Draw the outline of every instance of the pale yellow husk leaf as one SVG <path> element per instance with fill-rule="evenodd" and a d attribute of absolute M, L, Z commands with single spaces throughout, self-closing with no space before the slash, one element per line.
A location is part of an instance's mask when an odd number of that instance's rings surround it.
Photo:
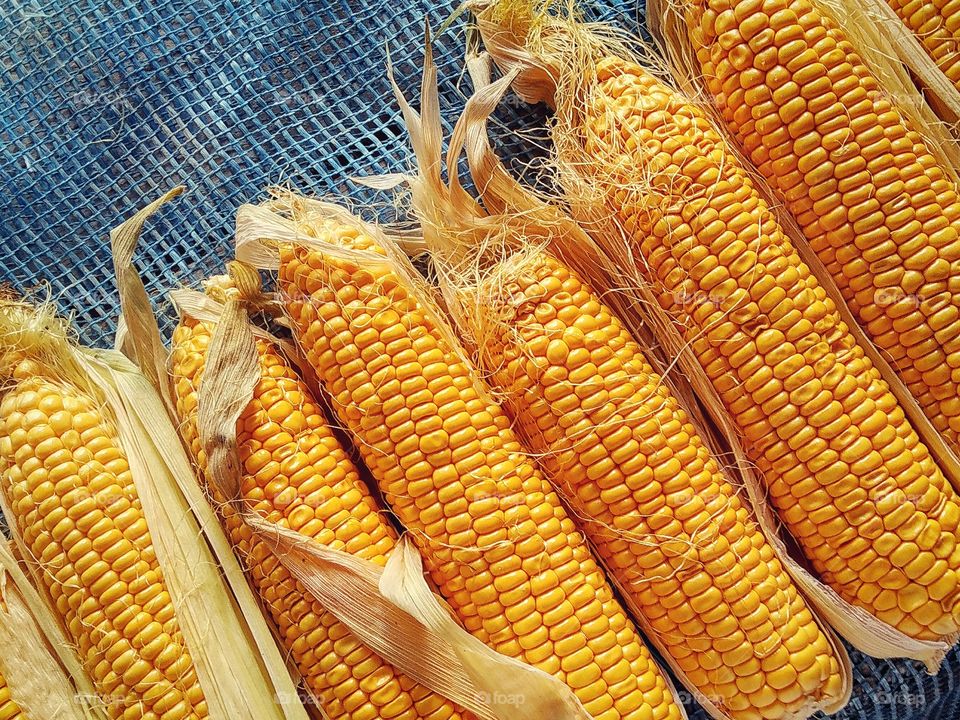
<path fill-rule="evenodd" d="M 159 484 L 157 525 L 147 519 L 156 543 L 169 543 L 170 561 L 176 563 L 185 611 L 177 610 L 182 625 L 190 625 L 194 643 L 184 630 L 211 713 L 226 718 L 258 718 L 282 720 L 305 720 L 309 717 L 284 658 L 219 521 L 204 496 L 182 442 L 174 428 L 176 423 L 174 393 L 166 366 L 166 353 L 145 287 L 133 263 L 133 255 L 145 221 L 165 203 L 182 192 L 177 187 L 149 205 L 111 232 L 111 242 L 126 334 L 116 342 L 138 364 L 143 375 L 129 368 L 114 369 L 119 361 L 109 363 L 106 372 L 126 394 L 124 410 L 132 424 L 154 429 L 153 442 L 147 443 L 142 456 L 148 467 L 168 467 L 169 475 Z M 150 398 L 151 402 L 128 402 L 141 396 Z"/>

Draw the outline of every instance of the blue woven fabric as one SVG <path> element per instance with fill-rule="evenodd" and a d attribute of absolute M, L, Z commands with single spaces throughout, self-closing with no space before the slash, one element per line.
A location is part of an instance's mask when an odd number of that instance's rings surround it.
<path fill-rule="evenodd" d="M 0 5 L 0 151 L 2 281 L 22 291 L 47 282 L 64 312 L 72 314 L 86 344 L 109 345 L 117 310 L 107 243 L 107 231 L 137 208 L 175 184 L 185 183 L 190 192 L 152 221 L 138 259 L 155 297 L 178 282 L 189 285 L 220 268 L 230 249 L 233 213 L 240 203 L 260 197 L 266 185 L 283 182 L 318 195 L 358 194 L 348 177 L 405 169 L 409 161 L 403 127 L 384 76 L 385 44 L 389 41 L 400 84 L 412 91 L 416 87 L 425 14 L 436 27 L 448 12 L 422 0 L 355 0 L 247 2 L 134 3 L 130 0 L 55 2 L 1 0 Z M 848 708 L 836 717 L 853 720 L 953 720 L 960 717 L 959 656 L 953 652 L 936 678 L 909 662 L 876 662 L 853 651 L 855 690 Z M 530 158 L 531 136 L 543 137 L 543 111 L 508 101 L 499 115 L 509 127 L 525 132 L 504 137 L 500 147 L 519 162 Z M 463 106 L 463 93 L 459 90 L 462 23 L 437 42 L 444 107 L 449 118 Z M 638 7 L 601 0 L 590 12 L 635 30 Z M 690 704 L 693 720 L 707 717 Z M 161 307 L 168 332 L 173 318 Z"/>

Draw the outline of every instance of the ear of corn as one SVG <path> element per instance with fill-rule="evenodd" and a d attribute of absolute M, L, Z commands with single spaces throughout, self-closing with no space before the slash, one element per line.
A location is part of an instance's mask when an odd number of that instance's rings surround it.
<path fill-rule="evenodd" d="M 238 424 L 238 445 L 244 472 L 240 495 L 251 510 L 320 543 L 383 565 L 397 539 L 386 518 L 382 516 L 348 455 L 328 425 L 322 411 L 292 367 L 271 342 L 261 338 L 257 341 L 261 378 Z M 461 717 L 452 704 L 403 676 L 367 648 L 313 598 L 213 488 L 208 486 L 230 539 L 276 628 L 282 644 L 292 657 L 309 690 L 318 698 L 322 709 L 331 720 L 373 720 L 380 718 L 447 720 Z M 174 333 L 171 362 L 182 434 L 203 470 L 206 459 L 200 444 L 197 422 L 198 396 L 213 326 L 184 316 Z"/>
<path fill-rule="evenodd" d="M 676 175 L 680 189 L 667 193 L 654 212 L 639 206 L 639 196 L 621 188 L 617 193 L 623 219 L 634 227 L 637 245 L 661 291 L 661 303 L 674 314 L 746 438 L 750 453 L 768 482 L 771 499 L 823 578 L 844 596 L 909 635 L 925 639 L 956 634 L 960 620 L 958 521 L 960 513 L 957 497 L 910 426 L 887 387 L 847 331 L 837 313 L 748 181 L 702 116 L 632 66 L 611 62 L 600 69 L 596 114 L 598 118 L 626 96 L 643 94 L 645 103 L 662 113 L 642 113 L 638 102 L 626 106 L 623 121 L 646 146 L 632 157 L 640 168 L 653 159 L 658 175 Z M 587 149 L 612 159 L 618 156 L 617 143 L 602 124 L 588 128 Z M 682 132 L 665 135 L 673 126 Z"/>
<path fill-rule="evenodd" d="M 629 60 L 602 54 L 580 75 L 590 86 L 576 88 L 586 102 L 575 115 L 564 102 L 558 102 L 558 144 L 569 156 L 564 181 L 576 209 L 604 247 L 620 262 L 637 259 L 633 271 L 652 283 L 676 327 L 690 345 L 743 436 L 747 452 L 762 474 L 774 507 L 822 579 L 843 598 L 905 634 L 920 639 L 954 639 L 960 626 L 959 500 L 875 369 L 851 336 L 830 299 L 797 254 L 745 172 L 702 112 Z M 558 93 L 574 95 L 570 86 Z"/>
<path fill-rule="evenodd" d="M 650 634 L 693 687 L 730 718 L 793 718 L 843 695 L 843 675 L 827 639 L 751 515 L 725 478 L 663 379 L 655 373 L 628 332 L 573 271 L 547 253 L 537 253 L 517 276 L 512 274 L 497 300 L 481 290 L 482 313 L 496 317 L 486 328 L 482 317 L 471 330 L 484 341 L 480 352 L 496 386 L 501 389 L 522 436 L 574 510 L 580 524 Z"/>
<path fill-rule="evenodd" d="M 682 717 L 667 685 L 556 496 L 522 452 L 502 411 L 491 402 L 433 311 L 396 262 L 387 258 L 382 242 L 354 220 L 347 221 L 299 198 L 276 203 L 292 211 L 299 236 L 313 239 L 310 246 L 280 245 L 280 282 L 297 339 L 332 398 L 336 414 L 355 437 L 363 457 L 395 512 L 418 544 L 431 576 L 468 631 L 497 651 L 529 663 L 566 682 L 595 719 Z"/>
<path fill-rule="evenodd" d="M 99 401 L 80 388 L 59 379 L 52 369 L 26 358 L 15 365 L 10 377 L 14 384 L 0 399 L 0 470 L 16 526 L 25 546 L 40 565 L 39 575 L 113 719 L 148 717 L 199 720 L 209 715 L 190 654 L 183 639 L 144 518 L 124 449 L 119 444 L 116 429 Z"/>
<path fill-rule="evenodd" d="M 778 0 L 760 5 L 750 0 L 697 1 L 683 6 L 691 40 L 706 85 L 729 128 L 751 160 L 779 194 L 865 330 L 888 357 L 927 415 L 956 451 L 960 448 L 960 243 L 960 202 L 955 181 L 932 153 L 910 119 L 885 92 L 842 33 L 810 0 Z"/>
<path fill-rule="evenodd" d="M 269 637 L 263 617 L 241 610 L 242 575 L 232 593 L 216 557 L 233 556 L 212 548 L 227 544 L 200 493 L 187 456 L 156 392 L 144 375 L 116 351 L 90 351 L 72 343 L 67 325 L 58 319 L 50 306 L 5 299 L 0 302 L 0 491 L 11 532 L 37 583 L 35 603 L 49 608 L 55 618 L 43 619 L 44 633 L 83 696 L 95 696 L 112 720 L 199 718 L 218 720 L 305 720 L 307 715 L 288 672 Z M 68 647 L 78 655 L 85 673 L 78 668 Z"/>

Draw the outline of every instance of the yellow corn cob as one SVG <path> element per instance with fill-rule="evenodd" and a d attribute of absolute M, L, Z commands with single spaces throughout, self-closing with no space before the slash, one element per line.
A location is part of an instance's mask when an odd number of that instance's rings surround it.
<path fill-rule="evenodd" d="M 915 35 L 942 72 L 958 87 L 960 87 L 960 21 L 960 3 L 954 0 L 888 0 L 888 4 Z"/>
<path fill-rule="evenodd" d="M 877 371 L 850 334 L 831 300 L 809 271 L 742 169 L 703 113 L 633 63 L 609 57 L 598 65 L 598 81 L 587 107 L 584 149 L 599 167 L 633 168 L 618 182 L 600 179 L 619 224 L 628 231 L 640 268 L 659 287 L 661 305 L 672 313 L 746 440 L 748 453 L 765 478 L 774 506 L 823 579 L 845 598 L 907 634 L 927 639 L 951 635 L 960 629 L 959 501 Z"/>
<path fill-rule="evenodd" d="M 465 301 L 471 332 L 484 343 L 479 352 L 529 448 L 534 451 L 581 520 L 581 526 L 631 602 L 693 685 L 716 705 L 737 720 L 795 717 L 802 707 L 842 695 L 843 676 L 830 644 L 746 507 L 742 503 L 662 378 L 656 375 L 630 334 L 574 272 L 554 257 L 540 251 L 529 256 L 501 289 L 499 273 L 493 280 L 498 286 Z"/>
<path fill-rule="evenodd" d="M 875 342 L 891 358 L 897 370 L 935 426 L 956 449 L 960 449 L 960 199 L 956 188 L 908 119 L 892 101 L 838 29 L 807 0 L 692 0 L 687 7 L 687 20 L 706 83 L 728 125 L 752 161 L 778 192 L 842 292 L 846 302 Z"/>
<path fill-rule="evenodd" d="M 10 691 L 2 674 L 0 674 L 0 720 L 27 720 L 27 718 L 18 705 L 11 697 Z"/>
<path fill-rule="evenodd" d="M 14 522 L 28 550 L 41 568 L 39 573 L 88 672 L 114 720 L 202 720 L 209 713 L 156 558 L 127 459 L 111 420 L 104 416 L 97 400 L 58 378 L 50 370 L 31 360 L 22 360 L 11 373 L 13 382 L 0 401 L 0 481 L 9 500 Z"/>
<path fill-rule="evenodd" d="M 250 508 L 270 521 L 295 530 L 319 542 L 384 566 L 397 538 L 379 508 L 307 388 L 283 356 L 267 341 L 257 340 L 262 377 L 238 423 L 238 447 L 244 471 L 240 493 Z M 227 533 L 280 633 L 279 637 L 330 720 L 418 719 L 455 720 L 461 716 L 452 704 L 400 674 L 359 641 L 297 582 L 262 541 L 258 540 L 239 516 L 214 493 Z M 186 317 L 174 331 L 171 363 L 183 436 L 204 470 L 205 460 L 197 429 L 198 392 L 212 334 L 210 325 Z"/>
<path fill-rule="evenodd" d="M 555 676 L 571 687 L 595 720 L 681 717 L 664 679 L 550 486 L 523 454 L 501 409 L 485 399 L 472 370 L 461 360 L 403 278 L 385 264 L 365 268 L 306 247 L 281 247 L 280 279 L 296 336 L 332 397 L 340 419 L 356 437 L 363 456 L 395 512 L 419 544 L 432 577 L 470 632 L 501 653 L 523 660 Z M 383 252 L 374 239 L 354 226 L 300 213 L 298 232 L 355 250 Z"/>

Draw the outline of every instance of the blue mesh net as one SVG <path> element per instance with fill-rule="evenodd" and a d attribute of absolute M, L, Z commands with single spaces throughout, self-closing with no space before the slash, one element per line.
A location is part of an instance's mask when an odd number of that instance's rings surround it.
<path fill-rule="evenodd" d="M 47 282 L 63 311 L 72 315 L 86 344 L 109 345 L 118 311 L 108 249 L 107 231 L 138 207 L 178 183 L 190 191 L 152 220 L 138 259 L 155 298 L 175 284 L 191 285 L 220 268 L 231 247 L 233 213 L 241 202 L 257 199 L 269 184 L 286 183 L 318 195 L 349 195 L 372 201 L 347 180 L 351 175 L 391 172 L 409 166 L 405 132 L 384 76 L 385 48 L 388 41 L 401 85 L 412 92 L 417 85 L 424 17 L 439 25 L 447 11 L 423 0 L 402 0 L 385 4 L 371 0 L 220 2 L 135 3 L 128 0 L 57 2 L 6 0 L 0 13 L 0 143 L 0 247 L 3 253 L 2 281 L 22 291 Z M 838 718 L 865 720 L 953 719 L 960 717 L 959 657 L 954 651 L 935 678 L 911 662 L 877 662 L 852 651 L 855 680 L 854 698 Z M 498 115 L 513 132 L 502 134 L 500 148 L 517 162 L 531 159 L 532 147 L 545 145 L 542 110 L 507 101 Z M 463 106 L 465 88 L 461 88 L 462 27 L 461 23 L 437 41 L 443 102 L 448 118 Z M 636 29 L 640 14 L 637 6 L 602 0 L 591 9 L 593 16 Z M 169 308 L 160 303 L 165 333 L 172 329 Z M 707 717 L 691 703 L 691 719 Z"/>

